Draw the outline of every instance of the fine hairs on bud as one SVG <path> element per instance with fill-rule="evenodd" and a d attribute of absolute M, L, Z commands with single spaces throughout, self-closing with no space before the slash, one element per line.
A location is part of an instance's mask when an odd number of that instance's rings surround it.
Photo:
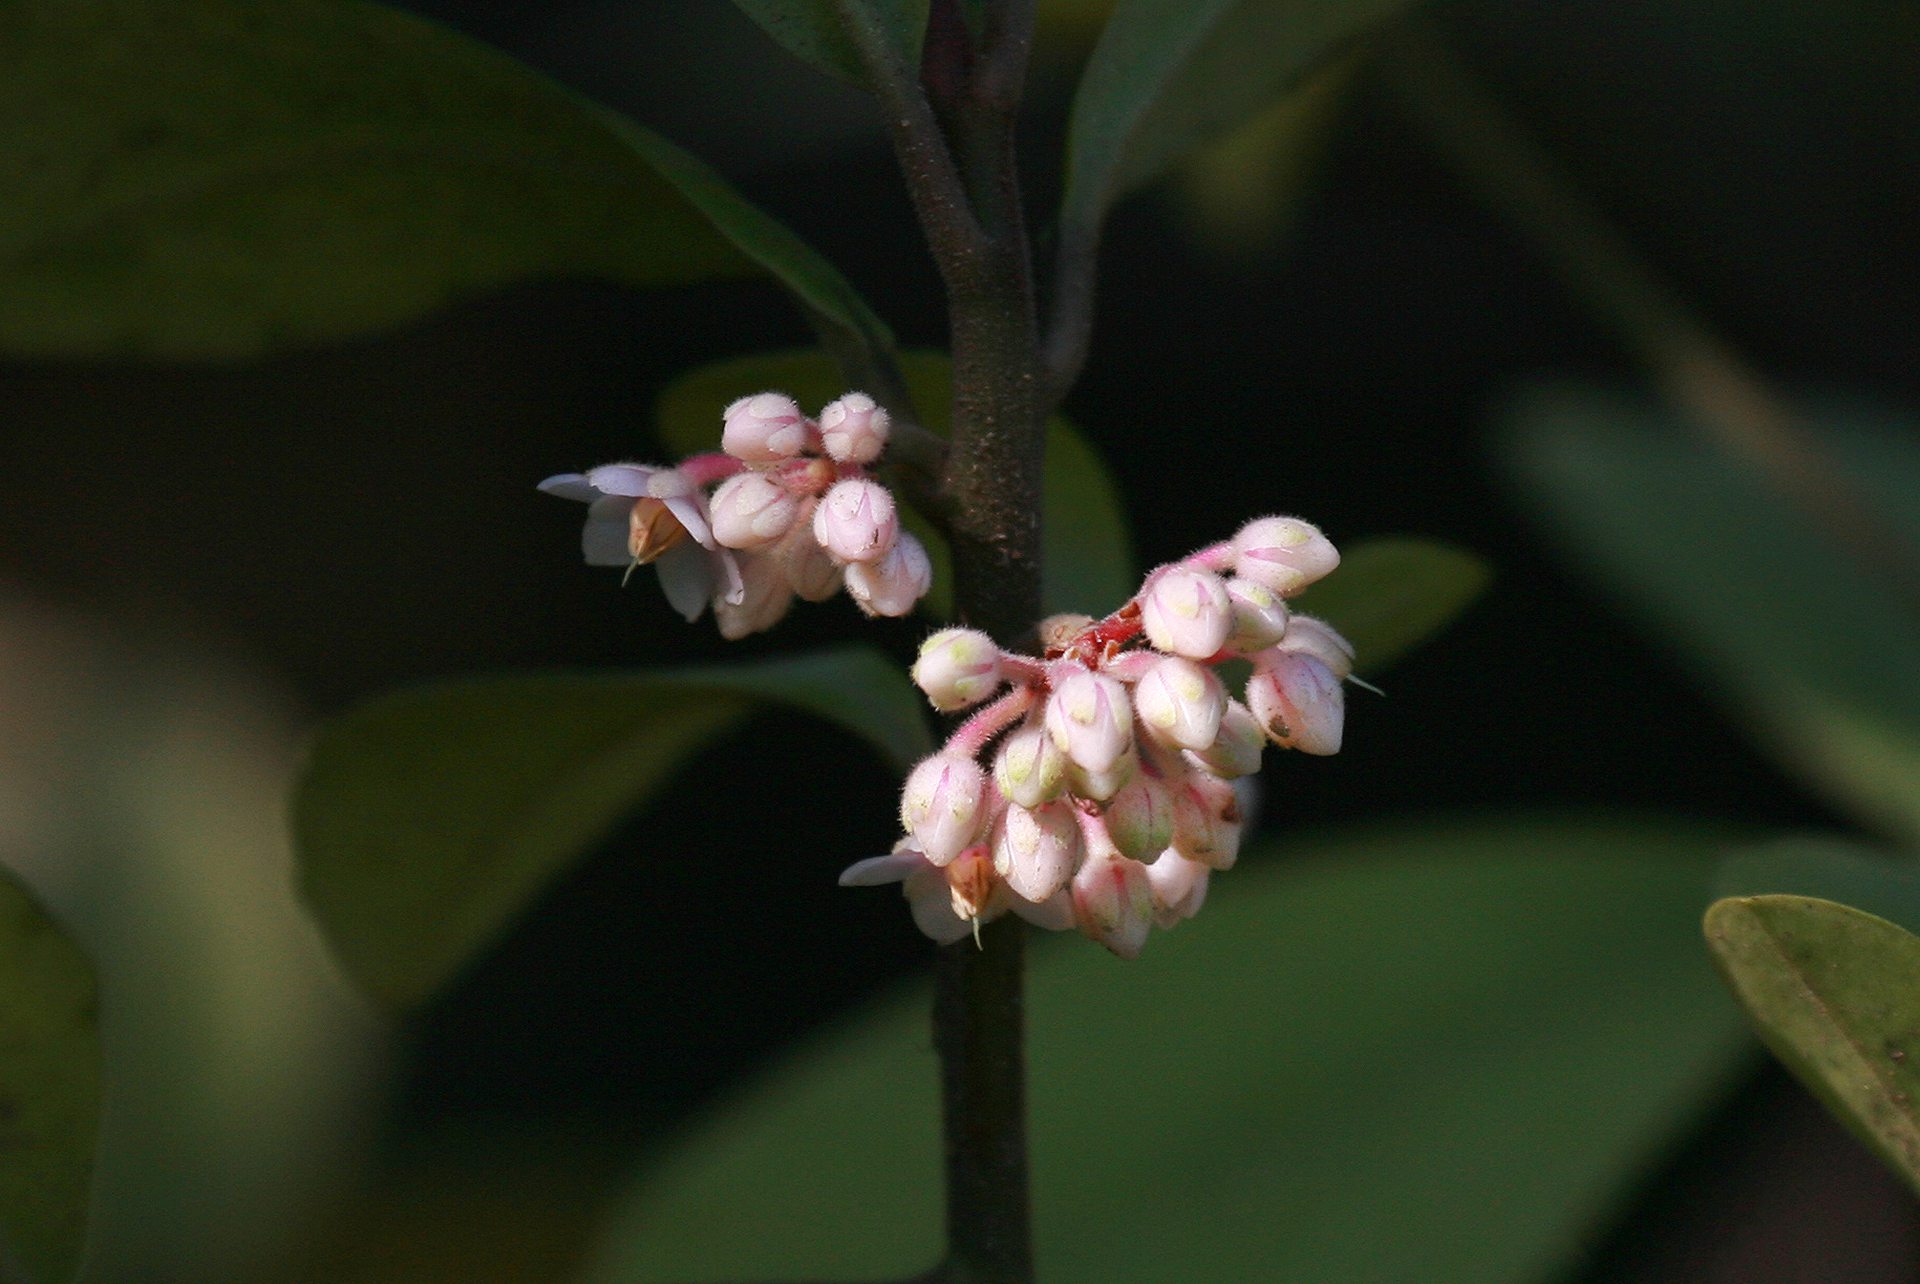
<path fill-rule="evenodd" d="M 911 672 L 912 680 L 926 695 L 934 708 L 942 712 L 952 712 L 982 702 L 1003 684 L 999 648 L 988 635 L 978 630 L 955 627 L 938 631 L 923 643 Z"/>
<path fill-rule="evenodd" d="M 909 532 L 898 532 L 887 554 L 876 562 L 852 562 L 844 568 L 844 579 L 848 593 L 865 613 L 871 616 L 901 617 L 908 614 L 930 587 L 932 574 L 930 557 L 918 539 Z"/>
<path fill-rule="evenodd" d="M 955 753 L 938 753 L 922 761 L 908 777 L 902 794 L 901 821 L 930 863 L 940 867 L 950 863 L 976 840 L 985 820 L 987 784 L 985 772 L 972 758 Z"/>
<path fill-rule="evenodd" d="M 1056 686 L 1045 708 L 1045 726 L 1056 744 L 1073 763 L 1094 774 L 1110 771 L 1132 747 L 1131 706 L 1125 686 L 1111 677 L 1082 669 L 1071 673 Z"/>
<path fill-rule="evenodd" d="M 740 550 L 754 550 L 768 546 L 781 539 L 793 526 L 799 507 L 797 499 L 783 487 L 762 473 L 744 472 L 722 481 L 710 501 L 710 519 L 714 537 L 721 545 Z"/>
<path fill-rule="evenodd" d="M 1234 568 L 1238 575 L 1257 582 L 1282 597 L 1291 597 L 1334 570 L 1341 559 L 1332 542 L 1313 524 L 1295 517 L 1266 517 L 1249 522 L 1237 533 L 1233 542 Z"/>
<path fill-rule="evenodd" d="M 765 392 L 736 400 L 723 411 L 722 449 L 727 454 L 749 463 L 773 463 L 796 455 L 805 447 L 807 435 L 805 418 L 792 398 L 776 392 Z"/>
<path fill-rule="evenodd" d="M 993 866 L 1015 893 L 1030 902 L 1043 902 L 1066 886 L 1078 866 L 1083 849 L 1079 826 L 1068 803 L 1057 801 L 1032 810 L 1014 803 L 1008 807 L 995 825 L 993 844 Z"/>
<path fill-rule="evenodd" d="M 888 439 L 890 424 L 889 413 L 865 393 L 851 392 L 823 407 L 819 417 L 819 426 L 825 451 L 834 460 L 856 464 L 870 464 L 883 453 Z"/>
<path fill-rule="evenodd" d="M 1133 859 L 1102 854 L 1088 857 L 1070 884 L 1076 921 L 1082 931 L 1124 960 L 1138 958 L 1152 926 L 1154 906 L 1146 867 Z"/>
<path fill-rule="evenodd" d="M 1318 657 L 1302 652 L 1277 649 L 1261 653 L 1246 689 L 1247 705 L 1274 744 L 1316 755 L 1337 754 L 1343 738 L 1344 716 L 1344 693 L 1339 679 Z"/>
<path fill-rule="evenodd" d="M 1234 623 L 1224 648 L 1237 654 L 1248 655 L 1279 643 L 1289 628 L 1289 610 L 1279 596 L 1258 581 L 1235 575 L 1225 583 Z"/>
<path fill-rule="evenodd" d="M 1296 616 L 1286 636 L 1279 645 L 1279 649 L 1309 655 L 1320 660 L 1337 679 L 1345 680 L 1352 675 L 1355 654 L 1351 644 L 1325 621 L 1314 616 Z"/>
<path fill-rule="evenodd" d="M 1030 723 L 1004 736 L 996 755 L 994 765 L 994 780 L 1003 795 L 1021 807 L 1036 808 L 1059 796 L 1065 786 L 1067 758 L 1041 724 Z"/>
<path fill-rule="evenodd" d="M 842 563 L 879 561 L 893 549 L 898 533 L 898 519 L 892 495 L 882 485 L 865 479 L 850 479 L 837 482 L 823 497 L 815 510 L 814 531 L 817 541 Z"/>
<path fill-rule="evenodd" d="M 1158 650 L 1203 661 L 1223 649 L 1235 621 L 1225 586 L 1220 577 L 1204 570 L 1177 566 L 1158 575 L 1142 597 L 1141 618 L 1149 642 Z"/>
<path fill-rule="evenodd" d="M 1158 661 L 1136 682 L 1134 695 L 1141 725 L 1153 739 L 1172 748 L 1200 750 L 1208 747 L 1216 740 L 1228 698 L 1217 677 L 1208 669 L 1191 660 L 1171 655 Z"/>

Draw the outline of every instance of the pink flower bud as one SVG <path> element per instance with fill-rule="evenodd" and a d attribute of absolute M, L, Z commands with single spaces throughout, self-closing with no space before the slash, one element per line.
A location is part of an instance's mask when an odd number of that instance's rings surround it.
<path fill-rule="evenodd" d="M 774 550 L 773 555 L 779 558 L 789 583 L 798 597 L 809 602 L 825 601 L 839 592 L 842 586 L 842 569 L 813 536 L 812 515 L 817 501 L 810 498 L 802 502 L 793 524 Z"/>
<path fill-rule="evenodd" d="M 1107 829 L 1115 845 L 1122 854 L 1141 861 L 1151 860 L 1168 847 L 1172 839 L 1174 817 L 1172 799 L 1166 786 L 1160 780 L 1140 772 L 1108 801 L 1103 814 Z"/>
<path fill-rule="evenodd" d="M 750 463 L 772 463 L 798 454 L 805 447 L 807 434 L 805 420 L 796 402 L 783 394 L 768 392 L 738 399 L 723 411 L 722 449 L 728 454 Z"/>
<path fill-rule="evenodd" d="M 1156 926 L 1166 929 L 1185 919 L 1193 917 L 1204 901 L 1211 872 L 1207 866 L 1181 856 L 1177 851 L 1170 849 L 1146 866 Z"/>
<path fill-rule="evenodd" d="M 1337 679 L 1343 680 L 1352 674 L 1355 653 L 1350 643 L 1327 623 L 1319 618 L 1301 615 L 1295 617 L 1278 649 L 1310 655 L 1322 662 Z"/>
<path fill-rule="evenodd" d="M 1059 796 L 1064 787 L 1067 759 L 1042 726 L 1030 724 L 1012 731 L 1002 740 L 994 761 L 994 780 L 1003 795 L 1021 807 L 1037 808 Z"/>
<path fill-rule="evenodd" d="M 1236 575 L 1225 582 L 1234 623 L 1225 646 L 1227 650 L 1244 655 L 1263 650 L 1279 642 L 1289 628 L 1289 610 L 1279 596 L 1256 580 Z"/>
<path fill-rule="evenodd" d="M 899 528 L 894 499 L 886 488 L 869 480 L 851 479 L 836 483 L 821 500 L 815 511 L 814 532 L 816 540 L 842 563 L 879 561 L 894 547 Z"/>
<path fill-rule="evenodd" d="M 1066 790 L 1075 797 L 1098 802 L 1110 800 L 1131 781 L 1139 768 L 1138 755 L 1131 749 L 1105 771 L 1091 771 L 1069 760 L 1065 773 Z"/>
<path fill-rule="evenodd" d="M 771 628 L 780 621 L 791 607 L 793 594 L 778 560 L 772 556 L 743 554 L 737 559 L 743 592 L 738 602 L 730 601 L 731 593 L 725 584 L 716 589 L 711 603 L 720 632 L 726 640 L 735 640 Z"/>
<path fill-rule="evenodd" d="M 1219 576 L 1207 571 L 1177 566 L 1156 576 L 1142 598 L 1142 620 L 1148 640 L 1158 650 L 1195 659 L 1206 659 L 1217 653 L 1225 643 L 1234 622 L 1225 586 Z"/>
<path fill-rule="evenodd" d="M 923 545 L 911 533 L 899 532 L 886 556 L 875 562 L 854 562 L 844 567 L 844 581 L 849 594 L 867 615 L 894 617 L 908 615 L 930 587 L 932 576 L 931 561 Z"/>
<path fill-rule="evenodd" d="M 1069 804 L 1058 801 L 1031 810 L 1018 804 L 1010 805 L 995 825 L 992 850 L 994 867 L 1014 893 L 1031 902 L 1043 902 L 1067 885 L 1082 856 L 1082 840 L 1079 825 Z"/>
<path fill-rule="evenodd" d="M 848 463 L 865 464 L 877 459 L 883 451 L 887 442 L 890 424 L 889 414 L 865 393 L 851 392 L 823 407 L 818 420 L 826 453 L 835 460 Z"/>
<path fill-rule="evenodd" d="M 1134 686 L 1134 701 L 1141 725 L 1150 737 L 1171 748 L 1202 749 L 1212 744 L 1217 737 L 1227 698 L 1218 678 L 1208 669 L 1186 658 L 1166 657 L 1154 664 Z"/>
<path fill-rule="evenodd" d="M 986 829 L 987 782 L 984 770 L 973 759 L 955 754 L 940 753 L 923 760 L 908 777 L 902 792 L 901 821 L 932 865 L 948 865 Z"/>
<path fill-rule="evenodd" d="M 975 920 L 984 921 L 998 914 L 989 915 L 989 907 L 998 884 L 992 860 L 985 844 L 975 844 L 963 851 L 945 870 L 952 910 L 955 916 L 970 923 Z"/>
<path fill-rule="evenodd" d="M 926 695 L 936 711 L 951 712 L 976 704 L 990 696 L 1002 683 L 999 648 L 988 635 L 977 630 L 962 628 L 948 628 L 936 632 L 923 643 L 911 672 L 912 680 Z"/>
<path fill-rule="evenodd" d="M 1255 658 L 1256 668 L 1246 687 L 1247 705 L 1270 739 L 1279 746 L 1317 755 L 1337 754 L 1342 740 L 1344 717 L 1344 694 L 1340 681 L 1320 658 L 1301 652 L 1270 650 Z"/>
<path fill-rule="evenodd" d="M 1121 857 L 1101 855 L 1087 858 L 1072 881 L 1071 889 L 1076 921 L 1082 931 L 1124 960 L 1136 958 L 1143 948 L 1152 925 L 1154 907 L 1146 867 L 1139 862 Z"/>
<path fill-rule="evenodd" d="M 709 508 L 709 517 L 714 537 L 720 545 L 741 550 L 760 549 L 778 540 L 792 528 L 798 512 L 798 501 L 790 492 L 761 473 L 744 472 L 724 480 L 713 494 Z"/>
<path fill-rule="evenodd" d="M 1218 733 L 1212 744 L 1189 752 L 1186 756 L 1190 762 L 1218 776 L 1230 779 L 1250 775 L 1259 770 L 1266 741 L 1265 732 L 1246 705 L 1229 699 L 1225 707 Z"/>
<path fill-rule="evenodd" d="M 1184 856 L 1218 870 L 1229 869 L 1236 861 L 1243 825 L 1243 817 L 1236 791 L 1228 782 L 1203 773 L 1194 773 L 1187 778 L 1184 786 L 1173 790 L 1173 834 L 1170 846 Z"/>
<path fill-rule="evenodd" d="M 1249 522 L 1236 534 L 1233 544 L 1236 574 L 1260 583 L 1283 598 L 1293 596 L 1337 567 L 1341 558 L 1332 543 L 1312 524 L 1293 517 L 1266 517 Z"/>
<path fill-rule="evenodd" d="M 1051 693 L 1045 711 L 1045 725 L 1054 742 L 1074 763 L 1095 774 L 1108 771 L 1125 755 L 1132 743 L 1130 702 L 1124 685 L 1112 678 L 1085 670 L 1071 672 Z"/>

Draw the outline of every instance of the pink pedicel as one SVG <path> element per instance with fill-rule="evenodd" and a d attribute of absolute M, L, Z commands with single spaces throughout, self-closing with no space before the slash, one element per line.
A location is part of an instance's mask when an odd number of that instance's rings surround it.
<path fill-rule="evenodd" d="M 1137 958 L 1154 929 L 1171 929 L 1200 911 L 1214 875 L 1234 866 L 1247 820 L 1234 781 L 1257 774 L 1269 743 L 1317 755 L 1337 751 L 1345 718 L 1342 681 L 1351 671 L 1353 650 L 1325 620 L 1290 614 L 1283 597 L 1337 564 L 1338 555 L 1317 528 L 1288 517 L 1249 522 L 1238 536 L 1151 572 L 1133 598 L 1106 617 L 1055 615 L 1037 624 L 1038 655 L 1006 651 L 978 629 L 951 628 L 930 635 L 912 669 L 914 681 L 940 712 L 972 711 L 939 752 L 915 768 L 903 793 L 902 821 L 909 834 L 893 854 L 856 863 L 841 878 L 848 885 L 901 882 L 919 929 L 941 944 L 963 941 L 982 924 L 1009 912 L 1049 930 L 1078 929 L 1123 959 Z M 1249 659 L 1254 668 L 1240 699 L 1229 699 L 1218 665 Z"/>

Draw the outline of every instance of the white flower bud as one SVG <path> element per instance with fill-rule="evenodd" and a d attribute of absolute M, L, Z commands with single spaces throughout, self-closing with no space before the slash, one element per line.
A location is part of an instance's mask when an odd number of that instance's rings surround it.
<path fill-rule="evenodd" d="M 1217 736 L 1211 745 L 1189 752 L 1186 756 L 1189 762 L 1218 776 L 1230 779 L 1251 775 L 1259 770 L 1266 741 L 1265 731 L 1245 704 L 1230 700 L 1226 704 Z"/>
<path fill-rule="evenodd" d="M 1045 725 L 1054 742 L 1074 763 L 1092 773 L 1108 772 L 1131 748 L 1132 736 L 1130 702 L 1125 685 L 1110 677 L 1081 669 L 1068 675 L 1049 696 L 1045 711 Z"/>
<path fill-rule="evenodd" d="M 1252 714 L 1275 745 L 1317 755 L 1337 754 L 1342 741 L 1344 721 L 1344 693 L 1340 681 L 1320 658 L 1306 653 L 1275 649 L 1260 654 L 1246 688 L 1246 700 Z"/>
<path fill-rule="evenodd" d="M 1195 915 L 1204 901 L 1211 872 L 1207 866 L 1181 856 L 1177 851 L 1170 849 L 1146 866 L 1156 926 L 1165 929 Z"/>
<path fill-rule="evenodd" d="M 1003 795 L 1021 807 L 1037 808 L 1059 796 L 1065 784 L 1066 757 L 1041 725 L 1030 724 L 1011 731 L 1002 740 L 994 761 L 994 781 Z"/>
<path fill-rule="evenodd" d="M 1243 817 L 1236 791 L 1230 783 L 1204 773 L 1193 773 L 1181 787 L 1173 788 L 1173 834 L 1170 846 L 1184 856 L 1218 870 L 1230 869 L 1236 860 L 1243 826 Z"/>
<path fill-rule="evenodd" d="M 709 517 L 714 537 L 720 545 L 741 550 L 756 550 L 771 544 L 783 537 L 793 526 L 799 507 L 797 499 L 785 488 L 761 473 L 744 472 L 724 480 L 715 491 L 710 502 Z"/>
<path fill-rule="evenodd" d="M 920 762 L 909 776 L 902 791 L 901 822 L 931 864 L 944 867 L 977 839 L 985 827 L 987 793 L 985 772 L 975 760 L 958 754 L 938 753 Z"/>
<path fill-rule="evenodd" d="M 1184 657 L 1167 657 L 1156 662 L 1134 686 L 1134 699 L 1141 726 L 1155 740 L 1171 748 L 1204 749 L 1216 740 L 1228 697 L 1218 679 L 1210 670 Z"/>
<path fill-rule="evenodd" d="M 1143 861 L 1152 860 L 1167 848 L 1172 839 L 1174 817 L 1172 799 L 1166 786 L 1150 775 L 1139 773 L 1107 802 L 1103 815 L 1107 830 L 1121 854 Z"/>
<path fill-rule="evenodd" d="M 1233 617 L 1224 583 L 1213 572 L 1179 566 L 1156 577 L 1141 601 L 1142 621 L 1149 643 L 1163 652 L 1205 660 L 1221 650 L 1232 628 Z"/>
<path fill-rule="evenodd" d="M 720 632 L 726 640 L 735 640 L 771 628 L 781 620 L 791 607 L 793 594 L 780 565 L 775 557 L 741 553 L 737 559 L 744 594 L 738 603 L 730 602 L 728 587 L 723 582 L 715 591 L 710 603 Z"/>
<path fill-rule="evenodd" d="M 1343 680 L 1352 674 L 1355 655 L 1352 645 L 1325 621 L 1316 617 L 1300 615 L 1295 617 L 1285 637 L 1278 646 L 1281 650 L 1310 655 L 1322 662 L 1337 679 Z"/>
<path fill-rule="evenodd" d="M 878 458 L 886 446 L 890 425 L 889 413 L 865 393 L 851 392 L 823 407 L 818 421 L 826 454 L 838 461 L 859 464 L 869 463 Z"/>
<path fill-rule="evenodd" d="M 1123 959 L 1137 958 L 1151 930 L 1154 909 L 1146 867 L 1137 861 L 1103 854 L 1087 858 L 1072 881 L 1071 889 L 1076 921 L 1081 931 Z"/>
<path fill-rule="evenodd" d="M 1065 772 L 1066 790 L 1075 797 L 1098 802 L 1110 800 L 1131 781 L 1139 768 L 1138 755 L 1130 748 L 1125 755 L 1104 771 L 1091 771 L 1069 760 Z"/>
<path fill-rule="evenodd" d="M 1083 847 L 1079 826 L 1070 804 L 1058 801 L 1031 810 L 1018 804 L 1010 805 L 996 823 L 992 846 L 994 867 L 1013 892 L 1030 902 L 1041 903 L 1065 887 L 1078 866 Z"/>
<path fill-rule="evenodd" d="M 1234 536 L 1235 573 L 1260 583 L 1282 597 L 1291 597 L 1336 568 L 1341 560 L 1336 548 L 1316 526 L 1294 517 L 1266 517 L 1249 522 Z"/>
<path fill-rule="evenodd" d="M 1271 647 L 1280 641 L 1289 627 L 1289 610 L 1279 596 L 1256 580 L 1236 575 L 1225 582 L 1234 623 L 1224 648 L 1238 654 L 1250 654 Z"/>
<path fill-rule="evenodd" d="M 841 563 L 869 562 L 883 559 L 894 546 L 899 529 L 895 503 L 889 491 L 878 483 L 862 479 L 849 479 L 835 484 L 822 498 L 814 512 L 814 531 L 817 541 Z"/>
<path fill-rule="evenodd" d="M 956 627 L 940 630 L 923 642 L 911 672 L 912 680 L 926 695 L 935 710 L 951 712 L 982 702 L 1002 685 L 999 648 L 988 635 L 977 630 Z"/>
<path fill-rule="evenodd" d="M 802 504 L 793 524 L 772 553 L 780 559 L 789 583 L 798 597 L 809 602 L 825 601 L 839 592 L 842 586 L 842 569 L 813 536 L 812 515 L 817 500 L 807 499 Z"/>
<path fill-rule="evenodd" d="M 921 542 L 910 533 L 900 531 L 887 555 L 875 562 L 853 562 L 844 568 L 844 580 L 848 593 L 868 616 L 900 617 L 909 614 L 931 586 L 932 570 L 930 558 Z"/>
<path fill-rule="evenodd" d="M 796 403 L 784 394 L 768 392 L 738 399 L 723 411 L 722 449 L 728 454 L 750 463 L 772 463 L 798 454 L 806 444 L 805 419 Z"/>

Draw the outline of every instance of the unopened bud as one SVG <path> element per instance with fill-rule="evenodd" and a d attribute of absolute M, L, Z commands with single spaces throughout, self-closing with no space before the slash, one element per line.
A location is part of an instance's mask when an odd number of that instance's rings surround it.
<path fill-rule="evenodd" d="M 1002 684 L 999 648 L 986 633 L 966 628 L 948 628 L 936 632 L 922 644 L 911 672 L 912 680 L 926 695 L 935 710 L 950 712 L 971 706 L 987 698 Z"/>
<path fill-rule="evenodd" d="M 1289 625 L 1289 610 L 1279 596 L 1258 581 L 1241 576 L 1233 576 L 1225 582 L 1234 623 L 1224 648 L 1239 654 L 1251 654 L 1275 645 L 1285 635 Z"/>
<path fill-rule="evenodd" d="M 1216 654 L 1226 642 L 1234 621 L 1225 586 L 1220 577 L 1208 571 L 1178 566 L 1155 577 L 1141 602 L 1142 620 L 1149 643 L 1163 652 L 1203 660 Z"/>
<path fill-rule="evenodd" d="M 791 607 L 793 592 L 777 559 L 769 556 L 742 554 L 737 558 L 743 593 L 739 602 L 729 602 L 729 589 L 724 583 L 716 589 L 711 604 L 720 633 L 726 640 L 735 640 L 771 628 L 781 620 Z"/>
<path fill-rule="evenodd" d="M 1154 909 L 1146 867 L 1136 860 L 1102 855 L 1088 857 L 1070 884 L 1076 922 L 1081 931 L 1123 959 L 1137 958 L 1151 930 Z"/>
<path fill-rule="evenodd" d="M 1230 783 L 1204 773 L 1194 773 L 1179 787 L 1173 790 L 1174 825 L 1171 846 L 1184 856 L 1218 870 L 1229 869 L 1236 861 L 1243 825 L 1243 818 L 1237 794 Z"/>
<path fill-rule="evenodd" d="M 1321 618 L 1301 615 L 1295 617 L 1278 649 L 1312 656 L 1321 661 L 1337 679 L 1343 680 L 1352 674 L 1355 653 L 1350 643 Z"/>
<path fill-rule="evenodd" d="M 1057 746 L 1077 765 L 1094 774 L 1109 771 L 1131 747 L 1132 735 L 1130 703 L 1125 686 L 1113 678 L 1083 670 L 1070 673 L 1052 692 L 1045 709 L 1045 726 Z"/>
<path fill-rule="evenodd" d="M 851 392 L 832 402 L 822 409 L 818 421 L 825 451 L 832 458 L 842 462 L 866 464 L 878 458 L 886 446 L 890 424 L 889 414 L 865 393 Z"/>
<path fill-rule="evenodd" d="M 769 463 L 794 456 L 804 448 L 806 441 L 805 419 L 798 406 L 790 397 L 772 391 L 738 399 L 723 411 L 722 449 L 728 454 L 750 463 Z"/>
<path fill-rule="evenodd" d="M 1251 775 L 1259 770 L 1266 742 L 1265 732 L 1246 705 L 1230 699 L 1226 704 L 1216 739 L 1209 746 L 1188 752 L 1187 759 L 1216 775 L 1228 779 Z"/>
<path fill-rule="evenodd" d="M 1337 754 L 1342 742 L 1344 718 L 1344 693 L 1340 681 L 1321 659 L 1304 652 L 1271 650 L 1256 656 L 1256 668 L 1245 689 L 1248 707 L 1269 738 L 1279 746 L 1317 755 Z"/>
<path fill-rule="evenodd" d="M 1129 747 L 1129 751 L 1104 771 L 1091 771 L 1070 760 L 1066 765 L 1065 778 L 1067 791 L 1075 797 L 1102 803 L 1113 798 L 1133 779 L 1139 768 L 1138 754 Z"/>
<path fill-rule="evenodd" d="M 1167 657 L 1155 662 L 1134 687 L 1134 700 L 1142 727 L 1157 741 L 1171 748 L 1202 749 L 1212 744 L 1217 737 L 1227 698 L 1218 679 L 1209 669 L 1182 657 Z"/>
<path fill-rule="evenodd" d="M 1260 583 L 1282 597 L 1291 597 L 1336 568 L 1340 560 L 1338 551 L 1315 525 L 1294 517 L 1266 517 L 1249 522 L 1234 536 L 1235 573 Z"/>
<path fill-rule="evenodd" d="M 875 482 L 862 479 L 849 479 L 835 484 L 822 498 L 815 511 L 814 536 L 836 559 L 844 563 L 877 561 L 886 556 L 896 542 L 898 521 L 894 500 L 887 489 Z"/>
<path fill-rule="evenodd" d="M 932 561 L 920 541 L 910 533 L 900 531 L 887 555 L 875 562 L 853 562 L 844 568 L 844 580 L 848 593 L 866 614 L 873 616 L 900 617 L 909 614 L 932 585 Z"/>
<path fill-rule="evenodd" d="M 901 822 L 931 863 L 944 867 L 973 843 L 985 827 L 987 784 L 984 770 L 972 758 L 941 752 L 921 761 L 910 774 L 902 791 Z"/>
<path fill-rule="evenodd" d="M 809 602 L 825 601 L 839 592 L 842 586 L 842 569 L 813 536 L 812 515 L 816 500 L 810 498 L 804 500 L 792 526 L 772 553 L 781 561 L 789 583 L 798 597 Z"/>
<path fill-rule="evenodd" d="M 1160 780 L 1140 772 L 1108 802 L 1103 814 L 1108 832 L 1120 853 L 1138 860 L 1151 860 L 1168 847 L 1172 839 L 1174 817 L 1172 799 L 1166 786 Z"/>
<path fill-rule="evenodd" d="M 1067 758 L 1042 726 L 1030 724 L 1010 732 L 1001 742 L 994 761 L 994 780 L 1001 793 L 1011 801 L 1025 808 L 1037 808 L 1059 796 L 1063 788 Z"/>
<path fill-rule="evenodd" d="M 713 534 L 720 545 L 742 550 L 760 549 L 780 539 L 792 528 L 798 511 L 798 501 L 790 492 L 761 473 L 744 472 L 724 480 L 712 495 L 709 513 Z"/>
<path fill-rule="evenodd" d="M 1079 863 L 1083 851 L 1079 826 L 1070 804 L 1058 800 L 1032 810 L 1017 804 L 1009 806 L 995 825 L 992 850 L 994 867 L 1012 891 L 1029 902 L 1043 902 L 1067 885 Z"/>
<path fill-rule="evenodd" d="M 1204 901 L 1211 872 L 1207 866 L 1181 856 L 1177 851 L 1168 849 L 1146 867 L 1153 905 L 1156 926 L 1165 929 L 1195 915 Z"/>

